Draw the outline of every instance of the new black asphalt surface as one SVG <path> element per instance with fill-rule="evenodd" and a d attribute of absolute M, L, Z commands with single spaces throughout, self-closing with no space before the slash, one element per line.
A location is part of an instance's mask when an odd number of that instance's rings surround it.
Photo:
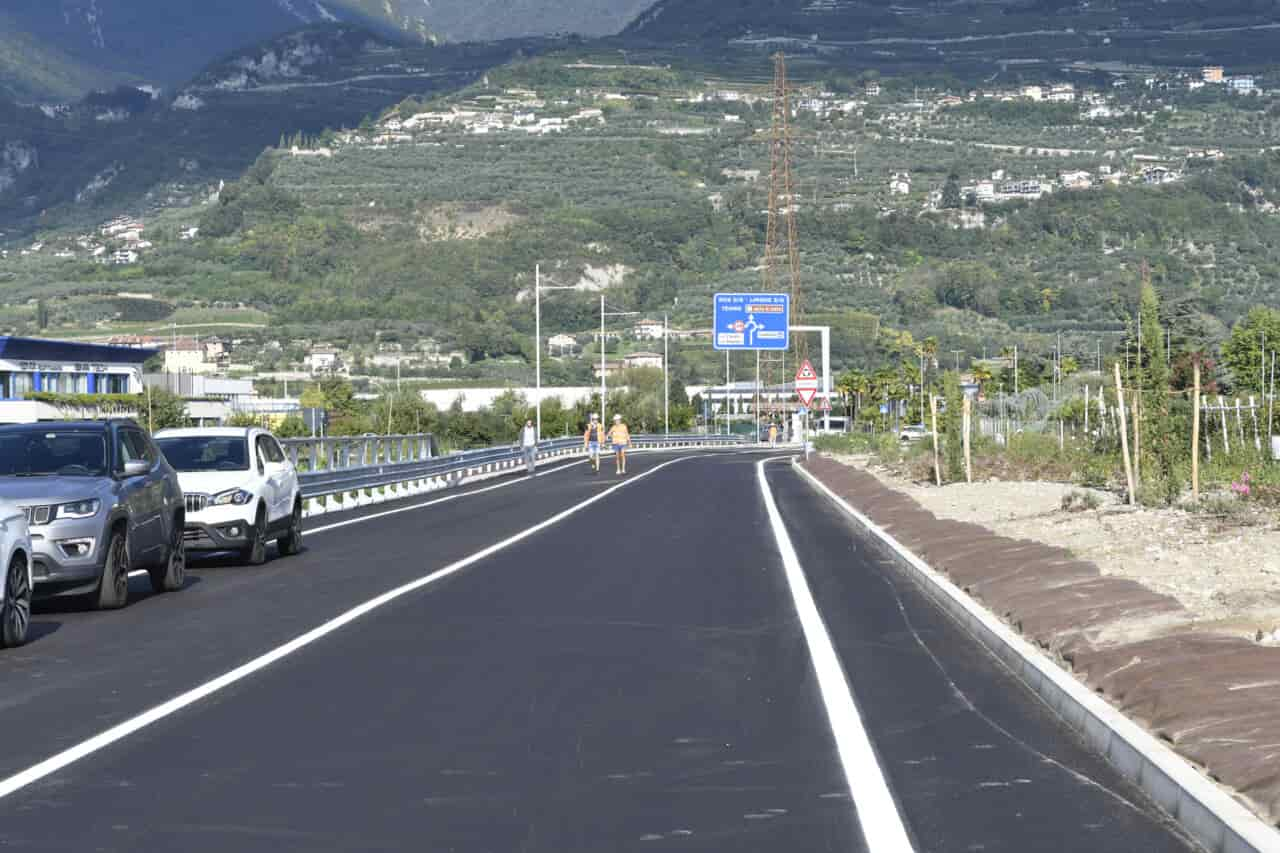
<path fill-rule="evenodd" d="M 599 851 L 643 850 L 790 851 L 863 850 L 859 826 L 756 482 L 756 454 L 684 458 L 640 479 L 636 475 L 677 457 L 647 453 L 631 458 L 631 484 L 450 577 L 398 598 L 287 658 L 0 801 L 0 847 L 41 850 L 246 850 Z M 1013 678 L 856 537 L 844 521 L 780 460 L 769 465 L 775 496 L 919 851 L 1181 851 L 1191 849 L 1145 799 L 1081 745 Z M 519 533 L 619 483 L 608 469 L 597 477 L 579 467 L 411 510 L 448 493 L 366 509 L 358 522 L 307 536 L 304 554 L 252 569 L 217 563 L 192 566 L 186 591 L 142 598 L 121 613 L 43 611 L 33 644 L 0 656 L 1 779 L 250 659 L 375 596 Z M 313 529 L 356 518 L 344 514 L 314 519 Z"/>

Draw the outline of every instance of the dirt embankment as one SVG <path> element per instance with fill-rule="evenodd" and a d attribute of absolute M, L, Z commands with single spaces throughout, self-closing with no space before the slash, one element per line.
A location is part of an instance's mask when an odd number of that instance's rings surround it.
<path fill-rule="evenodd" d="M 938 487 L 911 482 L 858 456 L 838 456 L 836 461 L 868 471 L 887 486 L 909 496 L 937 517 L 979 524 L 1001 535 L 1061 546 L 1078 558 L 1096 564 L 1102 574 L 1135 580 L 1151 590 L 1174 597 L 1185 610 L 1163 624 L 1130 626 L 1133 633 L 1151 629 L 1160 633 L 1180 627 L 1250 638 L 1273 635 L 1280 627 L 1280 527 L 1264 515 L 1219 519 L 1175 509 L 1130 508 L 1111 493 L 1087 490 L 1061 483 L 987 481 Z M 1095 497 L 1097 509 L 1063 510 L 1063 498 L 1088 493 Z"/>

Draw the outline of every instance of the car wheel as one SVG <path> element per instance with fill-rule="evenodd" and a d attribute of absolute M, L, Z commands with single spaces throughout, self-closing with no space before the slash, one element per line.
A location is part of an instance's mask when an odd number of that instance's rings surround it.
<path fill-rule="evenodd" d="M 0 646 L 7 648 L 18 646 L 25 642 L 30 621 L 32 591 L 26 558 L 19 553 L 12 559 L 7 573 L 4 599 L 0 606 Z"/>
<path fill-rule="evenodd" d="M 266 532 L 266 521 L 264 512 L 260 509 L 251 532 L 251 544 L 242 551 L 242 558 L 245 563 L 256 566 L 261 565 L 266 562 L 266 549 L 267 545 Z"/>
<path fill-rule="evenodd" d="M 129 564 L 126 532 L 116 531 L 112 534 L 108 547 L 107 558 L 100 581 L 95 605 L 96 609 L 116 609 L 126 605 L 128 598 Z"/>
<path fill-rule="evenodd" d="M 176 591 L 182 589 L 185 584 L 185 552 L 184 531 L 183 527 L 175 524 L 174 535 L 174 541 L 170 546 L 165 564 L 149 570 L 149 575 L 153 591 L 157 593 Z"/>
<path fill-rule="evenodd" d="M 289 528 L 285 535 L 277 539 L 277 547 L 281 556 L 290 556 L 298 554 L 301 550 L 302 544 L 302 508 L 300 502 L 295 504 Z"/>

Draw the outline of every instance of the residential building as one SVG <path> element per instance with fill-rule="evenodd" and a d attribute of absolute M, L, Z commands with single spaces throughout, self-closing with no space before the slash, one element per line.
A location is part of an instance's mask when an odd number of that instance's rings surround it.
<path fill-rule="evenodd" d="M 129 265 L 137 262 L 139 258 L 138 252 L 133 250 L 124 249 L 116 251 L 112 254 L 110 259 L 113 264 L 118 265 Z"/>
<path fill-rule="evenodd" d="M 1091 187 L 1093 183 L 1093 176 L 1087 171 L 1073 171 L 1063 173 L 1060 177 L 1061 184 L 1064 188 L 1071 189 L 1085 189 Z"/>
<path fill-rule="evenodd" d="M 874 81 L 868 83 L 865 88 L 865 92 L 868 97 L 878 97 L 881 93 L 881 87 L 879 83 Z"/>
<path fill-rule="evenodd" d="M 1228 79 L 1227 83 L 1232 92 L 1240 94 L 1253 94 L 1256 90 L 1255 79 L 1251 76 L 1235 76 Z"/>
<path fill-rule="evenodd" d="M 634 324 L 633 331 L 633 335 L 636 340 L 662 340 L 664 332 L 664 324 L 661 320 L 643 319 Z"/>
<path fill-rule="evenodd" d="M 304 358 L 304 364 L 312 374 L 332 373 L 338 371 L 341 365 L 340 355 L 337 349 L 316 347 Z"/>
<path fill-rule="evenodd" d="M 191 339 L 180 339 L 162 347 L 163 354 L 164 372 L 169 373 L 210 374 L 217 372 L 217 364 L 206 359 L 205 350 L 198 341 Z"/>
<path fill-rule="evenodd" d="M 625 367 L 623 361 L 611 361 L 605 360 L 603 371 L 600 362 L 593 362 L 593 375 L 597 380 L 601 377 L 602 371 L 605 377 L 613 376 Z"/>
<path fill-rule="evenodd" d="M 547 344 L 549 353 L 562 355 L 566 354 L 572 354 L 577 348 L 578 344 L 577 340 L 573 336 L 565 334 L 558 334 L 550 337 Z"/>
<path fill-rule="evenodd" d="M 1206 83 L 1220 83 L 1224 82 L 1224 70 L 1222 66 L 1206 66 L 1201 69 L 1201 74 L 1202 80 Z"/>
<path fill-rule="evenodd" d="M 891 177 L 889 186 L 890 193 L 894 195 L 908 195 L 911 190 L 911 185 L 909 173 L 894 173 Z"/>
<path fill-rule="evenodd" d="M 1022 97 L 1038 102 L 1044 99 L 1044 93 L 1042 87 L 1037 85 L 1030 85 L 1022 87 L 1020 93 Z"/>
<path fill-rule="evenodd" d="M 1150 185 L 1159 185 L 1176 182 L 1182 178 L 1181 172 L 1169 168 L 1164 166 L 1152 166 L 1142 170 L 1140 176 L 1142 183 Z"/>
<path fill-rule="evenodd" d="M 156 354 L 157 350 L 54 340 L 0 336 L 0 423 L 18 423 L 65 419 L 65 414 L 47 405 L 25 400 L 26 394 L 34 392 L 52 392 L 70 394 L 136 394 L 142 391 L 142 364 Z"/>
<path fill-rule="evenodd" d="M 1070 102 L 1074 101 L 1076 96 L 1074 86 L 1069 84 L 1057 84 L 1051 87 L 1045 98 L 1049 101 L 1054 102 Z"/>
<path fill-rule="evenodd" d="M 662 369 L 663 365 L 663 357 L 661 354 L 649 352 L 636 352 L 626 356 L 623 360 L 625 367 L 629 369 L 634 368 L 651 368 Z"/>

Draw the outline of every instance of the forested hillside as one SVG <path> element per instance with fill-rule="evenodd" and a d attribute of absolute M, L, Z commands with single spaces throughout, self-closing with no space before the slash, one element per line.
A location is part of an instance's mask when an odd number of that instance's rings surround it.
<path fill-rule="evenodd" d="M 712 292 L 760 287 L 767 192 L 769 106 L 760 88 L 655 65 L 609 63 L 601 54 L 563 52 L 499 68 L 459 95 L 408 99 L 373 125 L 318 137 L 291 139 L 198 210 L 172 209 L 147 226 L 157 245 L 133 265 L 113 267 L 41 254 L 7 263 L 13 301 L 4 320 L 12 328 L 31 329 L 26 299 L 44 295 L 54 323 L 90 330 L 111 319 L 85 308 L 83 300 L 128 286 L 184 306 L 244 304 L 267 314 L 274 335 L 311 334 L 339 341 L 369 340 L 376 330 L 411 330 L 467 352 L 470 376 L 512 375 L 531 359 L 533 315 L 528 299 L 535 263 L 551 283 L 580 289 L 544 298 L 544 331 L 576 335 L 589 348 L 602 288 L 617 309 L 671 316 L 674 328 L 706 328 Z M 797 92 L 796 206 L 808 318 L 833 324 L 838 359 L 871 361 L 928 336 L 971 356 L 1019 344 L 1024 354 L 1046 351 L 1058 333 L 1081 360 L 1121 347 L 1137 296 L 1140 265 L 1148 263 L 1178 342 L 1213 343 L 1252 305 L 1280 298 L 1280 153 L 1258 151 L 1280 115 L 1274 99 L 1157 90 L 1095 96 L 1124 118 L 1085 118 L 1090 106 L 984 105 L 897 80 L 880 80 L 881 94 L 864 96 L 861 83 L 837 74 Z M 675 356 L 686 380 L 715 376 L 715 358 L 704 343 L 688 342 Z M 569 361 L 552 368 L 566 381 L 589 381 L 589 361 Z M 1208 136 L 1224 147 L 1189 157 L 1187 143 Z M 975 196 L 996 172 L 1000 197 L 979 203 Z M 1067 188 L 1079 173 L 1092 177 L 1088 189 Z M 905 114 L 900 98 L 932 104 Z M 179 229 L 199 226 L 196 239 L 179 240 Z M 911 179 L 906 195 L 893 188 L 904 174 Z"/>

